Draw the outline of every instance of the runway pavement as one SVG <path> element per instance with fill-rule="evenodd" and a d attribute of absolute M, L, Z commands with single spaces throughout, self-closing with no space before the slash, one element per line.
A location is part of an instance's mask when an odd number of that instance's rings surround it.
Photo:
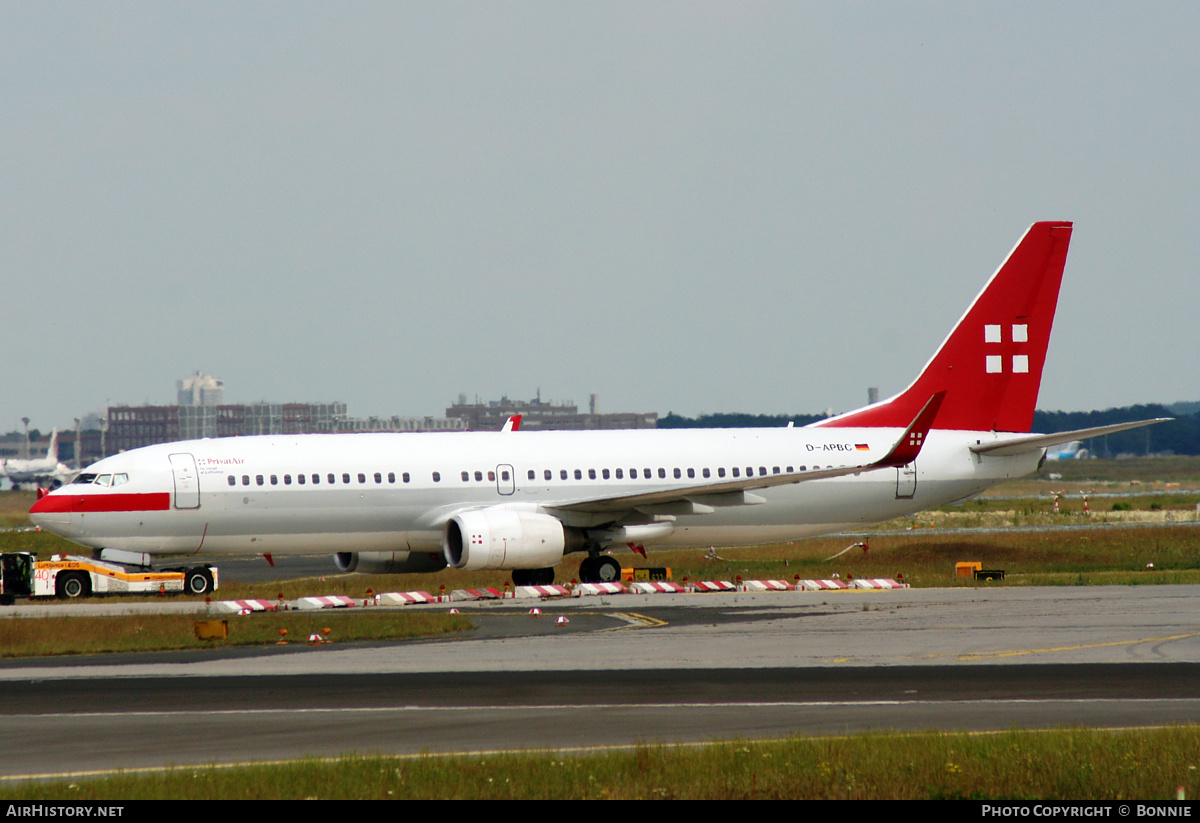
<path fill-rule="evenodd" d="M 1184 586 L 906 590 L 894 592 L 651 595 L 597 598 L 542 604 L 543 616 L 534 619 L 510 602 L 464 608 L 481 626 L 472 636 L 447 640 L 97 657 L 76 660 L 12 661 L 0 664 L 0 774 L 9 776 L 362 753 L 565 748 L 851 732 L 866 729 L 998 729 L 1063 725 L 1136 726 L 1200 721 L 1200 589 Z M 552 621 L 559 612 L 572 620 L 565 628 Z"/>

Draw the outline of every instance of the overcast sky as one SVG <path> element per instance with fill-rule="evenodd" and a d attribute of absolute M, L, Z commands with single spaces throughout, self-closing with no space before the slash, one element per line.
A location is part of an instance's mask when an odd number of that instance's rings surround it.
<path fill-rule="evenodd" d="M 601 411 L 782 413 L 857 408 L 873 385 L 886 397 L 910 381 L 1028 225 L 1037 220 L 1076 221 L 1039 408 L 1071 410 L 1199 398 L 1200 3 L 881 3 L 657 2 L 38 3 L 1 1 L 0 13 L 0 230 L 4 338 L 0 430 L 59 425 L 109 404 L 174 403 L 175 381 L 198 369 L 224 379 L 227 402 L 344 400 L 351 415 L 441 415 L 458 395 L 573 400 L 583 407 L 596 391 Z"/>

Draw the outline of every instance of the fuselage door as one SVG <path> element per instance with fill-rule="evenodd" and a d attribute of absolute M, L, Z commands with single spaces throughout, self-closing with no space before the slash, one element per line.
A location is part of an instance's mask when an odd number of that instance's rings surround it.
<path fill-rule="evenodd" d="M 200 498 L 197 467 L 193 454 L 188 453 L 169 454 L 171 464 L 174 484 L 174 506 L 178 509 L 197 509 L 200 505 Z"/>
<path fill-rule="evenodd" d="M 499 494 L 504 495 L 512 495 L 515 491 L 515 473 L 513 467 L 508 464 L 499 464 L 496 469 L 497 487 Z"/>
<path fill-rule="evenodd" d="M 897 468 L 896 499 L 909 499 L 914 498 L 917 480 L 915 461 Z"/>

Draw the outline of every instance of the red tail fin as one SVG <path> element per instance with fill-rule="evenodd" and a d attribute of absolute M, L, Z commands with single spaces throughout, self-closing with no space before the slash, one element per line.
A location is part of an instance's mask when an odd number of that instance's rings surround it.
<path fill-rule="evenodd" d="M 906 427 L 932 395 L 943 391 L 947 394 L 933 428 L 981 431 L 1029 432 L 1031 426 L 1072 229 L 1070 222 L 1039 222 L 1030 227 L 914 382 L 900 394 L 881 402 L 813 425 L 839 427 Z"/>

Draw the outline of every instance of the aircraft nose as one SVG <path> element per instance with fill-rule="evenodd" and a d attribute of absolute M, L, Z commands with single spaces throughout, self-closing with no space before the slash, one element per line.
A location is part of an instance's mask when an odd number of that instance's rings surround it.
<path fill-rule="evenodd" d="M 49 493 L 43 494 L 39 493 L 39 497 L 30 509 L 29 515 L 32 522 L 39 527 L 63 536 L 70 526 L 71 516 L 69 509 L 62 496 L 57 496 Z"/>

